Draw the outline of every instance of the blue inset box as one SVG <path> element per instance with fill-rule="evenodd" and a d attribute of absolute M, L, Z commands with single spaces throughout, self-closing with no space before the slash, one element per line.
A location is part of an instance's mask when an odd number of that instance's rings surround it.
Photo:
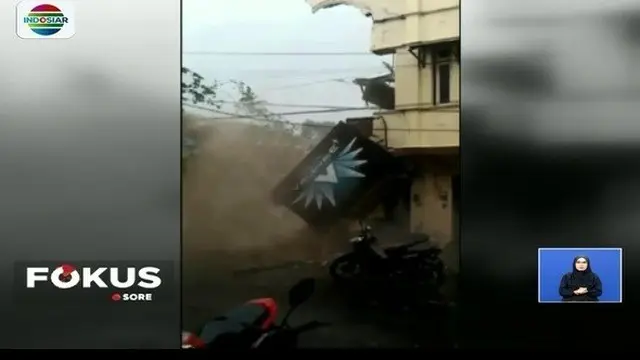
<path fill-rule="evenodd" d="M 622 303 L 622 277 L 623 269 L 621 248 L 539 248 L 538 253 L 538 301 L 542 303 L 583 302 Z"/>

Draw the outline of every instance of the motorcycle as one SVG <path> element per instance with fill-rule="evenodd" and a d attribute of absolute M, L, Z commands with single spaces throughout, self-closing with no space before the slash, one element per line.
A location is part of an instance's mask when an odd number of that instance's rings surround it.
<path fill-rule="evenodd" d="M 389 287 L 405 285 L 411 287 L 425 285 L 434 289 L 440 288 L 443 284 L 445 279 L 445 266 L 439 256 L 442 251 L 438 248 L 414 249 L 418 245 L 428 243 L 428 237 L 415 234 L 421 238 L 403 245 L 382 248 L 378 246 L 378 239 L 374 235 L 370 226 L 360 222 L 361 229 L 359 235 L 351 239 L 352 251 L 337 257 L 330 263 L 329 270 L 331 276 L 336 283 L 350 287 L 360 287 L 368 285 Z"/>
<path fill-rule="evenodd" d="M 280 324 L 275 324 L 278 313 L 278 303 L 272 298 L 253 299 L 206 323 L 197 335 L 189 332 L 183 332 L 182 339 L 182 349 L 289 349 L 297 347 L 299 334 L 329 325 L 328 323 L 313 321 L 297 326 L 289 326 L 288 319 L 293 311 L 309 299 L 315 290 L 315 279 L 307 278 L 300 281 L 290 289 L 288 296 L 289 309 Z"/>

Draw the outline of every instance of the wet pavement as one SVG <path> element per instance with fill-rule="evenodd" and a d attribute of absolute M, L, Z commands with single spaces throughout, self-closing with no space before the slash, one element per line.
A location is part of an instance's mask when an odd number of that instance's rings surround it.
<path fill-rule="evenodd" d="M 252 298 L 273 297 L 278 300 L 281 317 L 286 310 L 286 299 L 289 288 L 303 277 L 312 277 L 316 279 L 316 291 L 312 298 L 295 312 L 289 320 L 292 325 L 313 320 L 328 322 L 331 326 L 306 333 L 300 337 L 300 347 L 311 348 L 391 348 L 452 347 L 452 307 L 432 304 L 419 311 L 393 312 L 383 311 L 357 301 L 350 301 L 336 289 L 328 275 L 328 269 L 319 262 L 291 262 L 256 268 L 222 265 L 232 263 L 237 265 L 242 261 L 233 261 L 226 253 L 224 260 L 212 253 L 208 260 L 185 262 L 183 281 L 183 313 L 184 325 L 187 330 L 195 330 L 210 318 L 223 313 L 227 310 Z M 206 254 L 200 254 L 200 259 L 207 259 Z"/>

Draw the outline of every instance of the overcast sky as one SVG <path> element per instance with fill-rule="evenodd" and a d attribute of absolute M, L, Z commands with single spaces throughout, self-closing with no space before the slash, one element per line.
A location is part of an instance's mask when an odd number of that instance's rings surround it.
<path fill-rule="evenodd" d="M 371 20 L 363 16 L 359 10 L 348 6 L 340 6 L 313 14 L 304 0 L 184 0 L 183 5 L 183 37 L 184 65 L 199 73 L 208 79 L 223 81 L 230 79 L 242 80 L 253 86 L 260 97 L 272 103 L 300 105 L 364 106 L 359 88 L 351 84 L 350 80 L 355 77 L 373 76 L 386 73 L 381 58 L 370 53 Z M 244 56 L 215 54 L 199 55 L 188 53 L 200 51 L 229 52 L 332 52 L 359 53 L 354 55 L 310 56 Z M 367 115 L 368 112 L 346 112 L 293 117 L 292 121 L 308 118 L 322 120 L 340 120 L 346 117 Z M 271 107 L 271 111 L 280 112 L 307 110 L 302 108 Z M 227 91 L 226 98 L 232 97 L 231 91 Z"/>

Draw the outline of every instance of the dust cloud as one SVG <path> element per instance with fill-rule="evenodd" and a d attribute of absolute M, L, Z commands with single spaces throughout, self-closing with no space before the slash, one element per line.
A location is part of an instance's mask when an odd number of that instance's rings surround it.
<path fill-rule="evenodd" d="M 196 126 L 200 144 L 197 155 L 186 163 L 183 175 L 183 259 L 186 266 L 219 265 L 215 267 L 239 270 L 246 268 L 275 265 L 279 263 L 295 261 L 322 261 L 337 251 L 346 240 L 340 225 L 329 233 L 319 234 L 314 232 L 296 215 L 284 207 L 275 205 L 271 198 L 271 192 L 275 185 L 291 171 L 319 139 L 313 140 L 279 129 L 238 121 L 208 121 L 191 116 L 185 119 L 189 126 Z"/>

